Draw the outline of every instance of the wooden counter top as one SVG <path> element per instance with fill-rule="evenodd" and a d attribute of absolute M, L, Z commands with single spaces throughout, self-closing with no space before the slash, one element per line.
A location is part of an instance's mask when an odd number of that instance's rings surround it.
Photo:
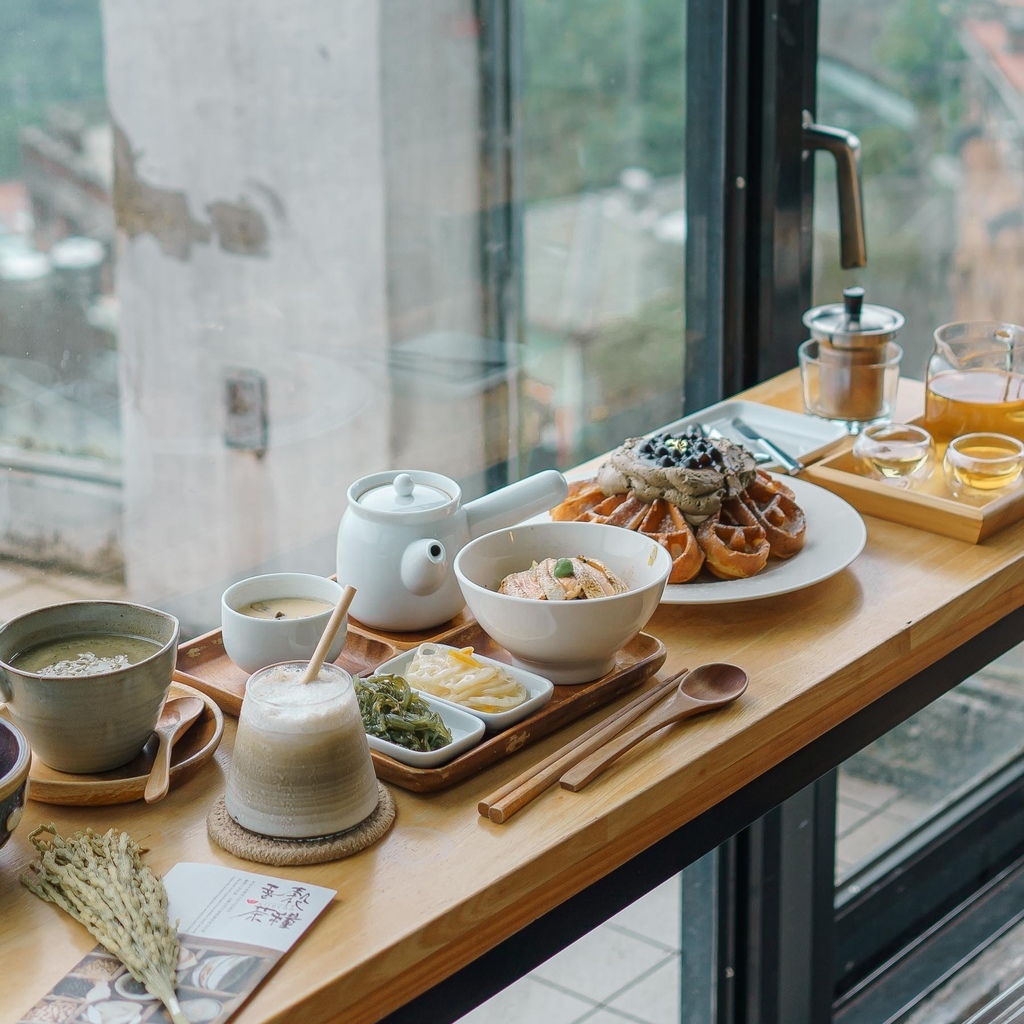
<path fill-rule="evenodd" d="M 381 843 L 351 859 L 317 867 L 273 869 L 238 861 L 209 842 L 204 819 L 211 804 L 223 791 L 234 732 L 231 719 L 215 760 L 160 804 L 93 808 L 54 807 L 30 802 L 20 828 L 0 854 L 0 958 L 6 981 L 0 988 L 0 1024 L 15 1021 L 95 943 L 81 926 L 24 890 L 16 881 L 33 854 L 26 836 L 35 824 L 52 820 L 60 830 L 125 828 L 149 851 L 148 860 L 161 874 L 179 860 L 210 862 L 301 879 L 338 889 L 337 899 L 234 1019 L 240 1023 L 301 1021 L 375 1022 L 546 911 L 697 816 L 1024 603 L 1024 523 L 1017 523 L 978 546 L 869 518 L 867 548 L 848 570 L 807 590 L 774 599 L 705 607 L 662 606 L 645 629 L 664 640 L 670 653 L 662 674 L 705 661 L 735 661 L 750 672 L 749 691 L 736 705 L 645 741 L 581 794 L 554 788 L 503 826 L 478 816 L 476 801 L 586 727 L 606 711 L 561 731 L 476 778 L 447 791 L 419 796 L 392 787 L 397 806 L 397 823 Z M 793 373 L 742 396 L 797 409 Z"/>

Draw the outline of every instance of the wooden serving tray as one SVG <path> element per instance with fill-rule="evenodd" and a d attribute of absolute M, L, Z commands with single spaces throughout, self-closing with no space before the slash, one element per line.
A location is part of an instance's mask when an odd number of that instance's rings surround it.
<path fill-rule="evenodd" d="M 237 717 L 240 711 L 249 674 L 234 664 L 224 650 L 221 630 L 218 628 L 183 644 L 179 644 L 174 678 L 212 697 L 222 710 Z M 385 639 L 376 637 L 350 623 L 343 649 L 335 663 L 354 675 L 366 675 L 378 665 L 400 653 L 399 647 Z"/>
<path fill-rule="evenodd" d="M 415 792 L 430 792 L 450 787 L 531 743 L 637 687 L 662 667 L 667 651 L 661 640 L 642 632 L 617 653 L 614 669 L 598 680 L 583 684 L 555 686 L 551 700 L 536 712 L 506 729 L 490 736 L 447 763 L 434 768 L 418 768 L 406 765 L 378 751 L 370 751 L 378 778 Z M 459 647 L 471 646 L 479 654 L 510 664 L 511 656 L 485 633 L 475 620 L 451 625 L 440 632 L 411 639 L 412 634 L 404 634 L 401 646 L 388 634 L 377 636 L 350 622 L 346 643 L 336 663 L 355 675 L 368 675 L 380 664 L 427 639 Z M 219 629 L 179 646 L 175 679 L 208 694 L 227 712 L 237 716 L 241 706 L 247 674 L 232 663 L 224 651 Z"/>
<path fill-rule="evenodd" d="M 954 497 L 947 486 L 942 467 L 946 443 L 936 442 L 935 461 L 930 475 L 909 488 L 901 488 L 870 477 L 852 452 L 853 442 L 851 437 L 840 451 L 809 466 L 801 473 L 801 477 L 827 488 L 845 499 L 862 513 L 972 543 L 978 543 L 1004 527 L 1024 517 L 1024 485 L 993 493 L 992 498 Z"/>
<path fill-rule="evenodd" d="M 442 637 L 476 621 L 471 614 L 465 609 L 447 622 L 427 630 L 404 632 L 395 632 L 376 628 L 365 624 L 350 616 L 348 620 L 350 630 L 354 629 L 362 635 L 391 645 L 398 654 L 427 642 L 441 642 Z"/>
<path fill-rule="evenodd" d="M 376 751 L 371 751 L 378 778 L 416 792 L 428 792 L 446 788 L 474 775 L 494 763 L 640 685 L 663 665 L 667 650 L 659 639 L 641 632 L 616 654 L 615 667 L 604 676 L 590 683 L 555 686 L 551 700 L 533 714 L 504 730 L 485 737 L 481 742 L 445 764 L 429 769 L 410 767 Z M 507 651 L 494 642 L 475 621 L 433 638 L 438 642 L 457 647 L 472 646 L 477 654 L 510 664 L 511 658 Z"/>

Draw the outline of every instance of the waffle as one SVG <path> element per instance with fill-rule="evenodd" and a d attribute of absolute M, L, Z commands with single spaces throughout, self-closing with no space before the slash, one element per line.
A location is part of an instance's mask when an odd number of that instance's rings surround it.
<path fill-rule="evenodd" d="M 741 495 L 740 500 L 758 525 L 764 530 L 772 556 L 784 559 L 791 557 L 803 548 L 806 529 L 806 520 L 803 511 L 795 501 L 791 489 L 776 481 L 762 471 Z"/>
<path fill-rule="evenodd" d="M 806 529 L 805 517 L 788 486 L 759 469 L 749 486 L 693 528 L 678 507 L 663 498 L 643 502 L 631 491 L 607 496 L 595 478 L 571 482 L 567 499 L 550 511 L 552 520 L 595 522 L 624 527 L 649 536 L 670 551 L 673 561 L 668 583 L 681 584 L 695 580 L 703 567 L 720 579 L 749 578 L 762 570 L 770 557 L 790 558 L 803 547 Z"/>
<path fill-rule="evenodd" d="M 748 578 L 755 575 L 763 569 L 770 555 L 770 546 L 764 530 L 759 524 L 748 519 L 749 511 L 744 503 L 738 499 L 731 499 L 722 505 L 721 509 L 705 520 L 697 529 L 697 540 L 705 555 L 705 563 L 710 572 L 721 579 Z"/>

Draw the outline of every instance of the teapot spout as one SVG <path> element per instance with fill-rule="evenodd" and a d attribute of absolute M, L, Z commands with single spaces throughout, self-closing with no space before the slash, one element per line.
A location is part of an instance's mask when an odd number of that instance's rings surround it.
<path fill-rule="evenodd" d="M 402 583 L 409 592 L 421 596 L 431 594 L 441 587 L 448 577 L 449 569 L 447 552 L 444 545 L 438 539 L 422 539 L 409 544 L 405 549 L 401 558 L 400 573 Z"/>

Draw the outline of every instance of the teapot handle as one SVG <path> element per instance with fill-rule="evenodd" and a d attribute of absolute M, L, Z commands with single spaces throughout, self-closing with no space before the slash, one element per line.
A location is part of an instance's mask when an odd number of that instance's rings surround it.
<path fill-rule="evenodd" d="M 536 514 L 550 509 L 564 500 L 568 493 L 568 485 L 564 476 L 556 470 L 545 470 L 475 500 L 464 506 L 469 536 L 473 538 L 513 525 Z"/>

